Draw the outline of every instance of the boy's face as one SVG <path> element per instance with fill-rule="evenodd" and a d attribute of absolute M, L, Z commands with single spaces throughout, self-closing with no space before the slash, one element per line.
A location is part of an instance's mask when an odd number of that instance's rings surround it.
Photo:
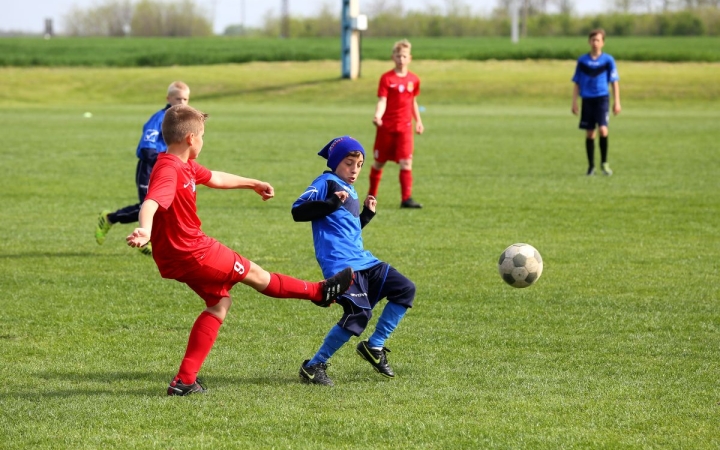
<path fill-rule="evenodd" d="M 204 142 L 204 125 L 202 125 L 197 135 L 193 133 L 188 134 L 188 138 L 190 141 L 190 152 L 189 159 L 196 159 L 200 153 L 202 149 Z"/>
<path fill-rule="evenodd" d="M 175 91 L 167 96 L 167 101 L 171 106 L 180 105 L 187 105 L 189 101 L 189 91 Z"/>
<path fill-rule="evenodd" d="M 357 179 L 364 163 L 364 159 L 362 154 L 355 156 L 350 155 L 343 159 L 337 167 L 334 173 L 345 182 L 352 185 Z"/>
<path fill-rule="evenodd" d="M 591 49 L 591 53 L 595 54 L 599 54 L 601 52 L 604 45 L 604 40 L 602 35 L 600 34 L 595 34 L 595 35 L 590 38 L 589 37 L 589 42 Z"/>
<path fill-rule="evenodd" d="M 401 47 L 394 52 L 392 58 L 395 63 L 397 69 L 403 69 L 407 67 L 411 61 L 412 57 L 410 53 L 410 49 Z"/>

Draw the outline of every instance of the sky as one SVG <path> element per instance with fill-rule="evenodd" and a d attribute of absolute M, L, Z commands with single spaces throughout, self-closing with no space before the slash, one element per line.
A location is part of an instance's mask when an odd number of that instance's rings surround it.
<path fill-rule="evenodd" d="M 55 32 L 63 32 L 63 18 L 76 6 L 82 9 L 104 4 L 105 0 L 19 0 L 0 0 L 0 31 L 18 31 L 32 33 L 43 33 L 45 18 L 52 18 Z M 228 25 L 242 24 L 248 27 L 261 27 L 266 14 L 270 11 L 277 17 L 280 12 L 282 0 L 195 0 L 196 4 L 205 8 L 213 19 L 215 32 L 221 34 Z M 317 14 L 324 5 L 333 5 L 340 12 L 341 0 L 288 0 L 291 16 L 312 16 Z M 400 0 L 405 10 L 427 11 L 432 5 L 443 12 L 447 0 Z M 593 14 L 601 12 L 605 0 L 575 0 L 577 14 Z M 469 5 L 473 13 L 487 15 L 496 5 L 498 0 L 460 0 L 462 4 Z M 360 13 L 363 14 L 363 6 L 371 4 L 369 0 L 360 0 Z"/>

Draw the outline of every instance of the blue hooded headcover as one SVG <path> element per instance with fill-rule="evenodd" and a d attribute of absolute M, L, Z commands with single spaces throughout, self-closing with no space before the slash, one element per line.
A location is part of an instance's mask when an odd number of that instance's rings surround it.
<path fill-rule="evenodd" d="M 343 159 L 352 151 L 359 151 L 365 158 L 365 151 L 361 144 L 353 138 L 349 136 L 342 136 L 333 139 L 326 145 L 323 148 L 318 154 L 320 156 L 327 159 L 327 165 L 333 172 Z"/>

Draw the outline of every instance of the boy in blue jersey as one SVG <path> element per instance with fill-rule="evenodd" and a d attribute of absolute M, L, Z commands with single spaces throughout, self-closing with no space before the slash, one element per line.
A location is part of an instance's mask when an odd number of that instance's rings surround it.
<path fill-rule="evenodd" d="M 311 221 L 316 258 L 324 274 L 335 274 L 337 266 L 343 268 L 350 266 L 354 272 L 353 285 L 335 301 L 343 307 L 343 316 L 326 336 L 322 345 L 313 357 L 302 364 L 299 374 L 302 381 L 307 383 L 332 386 L 333 382 L 326 374 L 328 359 L 354 336 L 359 336 L 365 329 L 372 315 L 373 308 L 384 298 L 388 300 L 377 323 L 375 330 L 368 340 L 362 341 L 356 347 L 357 353 L 382 375 L 392 379 L 395 375 L 387 360 L 388 349 L 383 345 L 398 325 L 408 308 L 412 307 L 415 294 L 415 285 L 389 264 L 379 260 L 364 248 L 361 231 L 375 215 L 376 201 L 374 196 L 368 195 L 361 206 L 358 195 L 353 186 L 363 166 L 365 151 L 359 142 L 347 135 L 331 140 L 318 154 L 327 160 L 327 166 L 331 169 L 318 176 L 292 206 L 292 215 L 296 222 Z"/>
<path fill-rule="evenodd" d="M 139 211 L 147 193 L 150 175 L 159 154 L 167 151 L 167 147 L 162 134 L 162 123 L 167 109 L 175 105 L 188 105 L 190 90 L 187 84 L 181 81 L 174 81 L 168 87 L 165 107 L 153 114 L 143 127 L 143 132 L 136 150 L 138 160 L 135 177 L 139 202 L 125 207 L 113 212 L 106 210 L 100 213 L 97 220 L 95 235 L 97 243 L 102 245 L 112 225 L 116 223 L 131 223 L 138 222 Z M 149 243 L 147 245 L 138 249 L 145 255 L 151 255 L 151 247 Z"/>
<path fill-rule="evenodd" d="M 607 160 L 608 152 L 609 96 L 609 84 L 613 88 L 613 112 L 615 116 L 621 112 L 619 85 L 619 77 L 614 58 L 602 52 L 606 32 L 602 29 L 597 29 L 589 32 L 589 42 L 591 49 L 589 53 L 581 56 L 578 60 L 573 78 L 574 86 L 572 102 L 572 113 L 578 115 L 578 96 L 582 97 L 582 105 L 579 128 L 586 130 L 586 149 L 588 164 L 587 176 L 594 175 L 595 171 L 594 160 L 594 143 L 597 127 L 600 133 L 599 141 L 602 171 L 606 175 L 613 175 Z"/>

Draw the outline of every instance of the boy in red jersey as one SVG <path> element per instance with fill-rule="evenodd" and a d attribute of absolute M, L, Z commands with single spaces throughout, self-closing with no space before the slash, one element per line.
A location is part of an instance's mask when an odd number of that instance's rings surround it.
<path fill-rule="evenodd" d="M 420 79 L 407 69 L 411 61 L 411 43 L 405 39 L 394 43 L 392 58 L 395 64 L 395 68 L 381 76 L 378 89 L 378 101 L 373 122 L 377 128 L 374 149 L 374 162 L 371 168 L 369 194 L 377 198 L 383 167 L 387 161 L 394 161 L 400 165 L 399 177 L 401 189 L 401 208 L 419 208 L 423 206 L 412 199 L 412 173 L 413 133 L 412 120 L 415 120 L 415 133 L 422 134 L 424 129 L 416 99 L 420 92 Z"/>
<path fill-rule="evenodd" d="M 187 395 L 206 391 L 196 377 L 215 341 L 220 327 L 231 305 L 229 290 L 237 283 L 243 283 L 269 297 L 307 299 L 320 306 L 328 306 L 351 286 L 353 273 L 352 268 L 347 268 L 327 280 L 319 282 L 308 282 L 277 273 L 271 273 L 201 232 L 201 222 L 196 213 L 196 185 L 200 184 L 217 189 L 252 189 L 266 201 L 274 196 L 274 188 L 265 182 L 222 172 L 211 171 L 195 162 L 203 147 L 204 125 L 207 115 L 187 105 L 177 105 L 168 109 L 162 124 L 162 132 L 168 147 L 167 152 L 159 155 L 151 175 L 148 192 L 139 214 L 139 226 L 126 239 L 130 247 L 142 247 L 152 240 L 153 248 L 152 254 L 162 277 L 184 282 L 206 302 L 206 308 L 198 317 L 191 331 L 185 355 L 178 373 L 168 387 L 168 395 Z"/>

